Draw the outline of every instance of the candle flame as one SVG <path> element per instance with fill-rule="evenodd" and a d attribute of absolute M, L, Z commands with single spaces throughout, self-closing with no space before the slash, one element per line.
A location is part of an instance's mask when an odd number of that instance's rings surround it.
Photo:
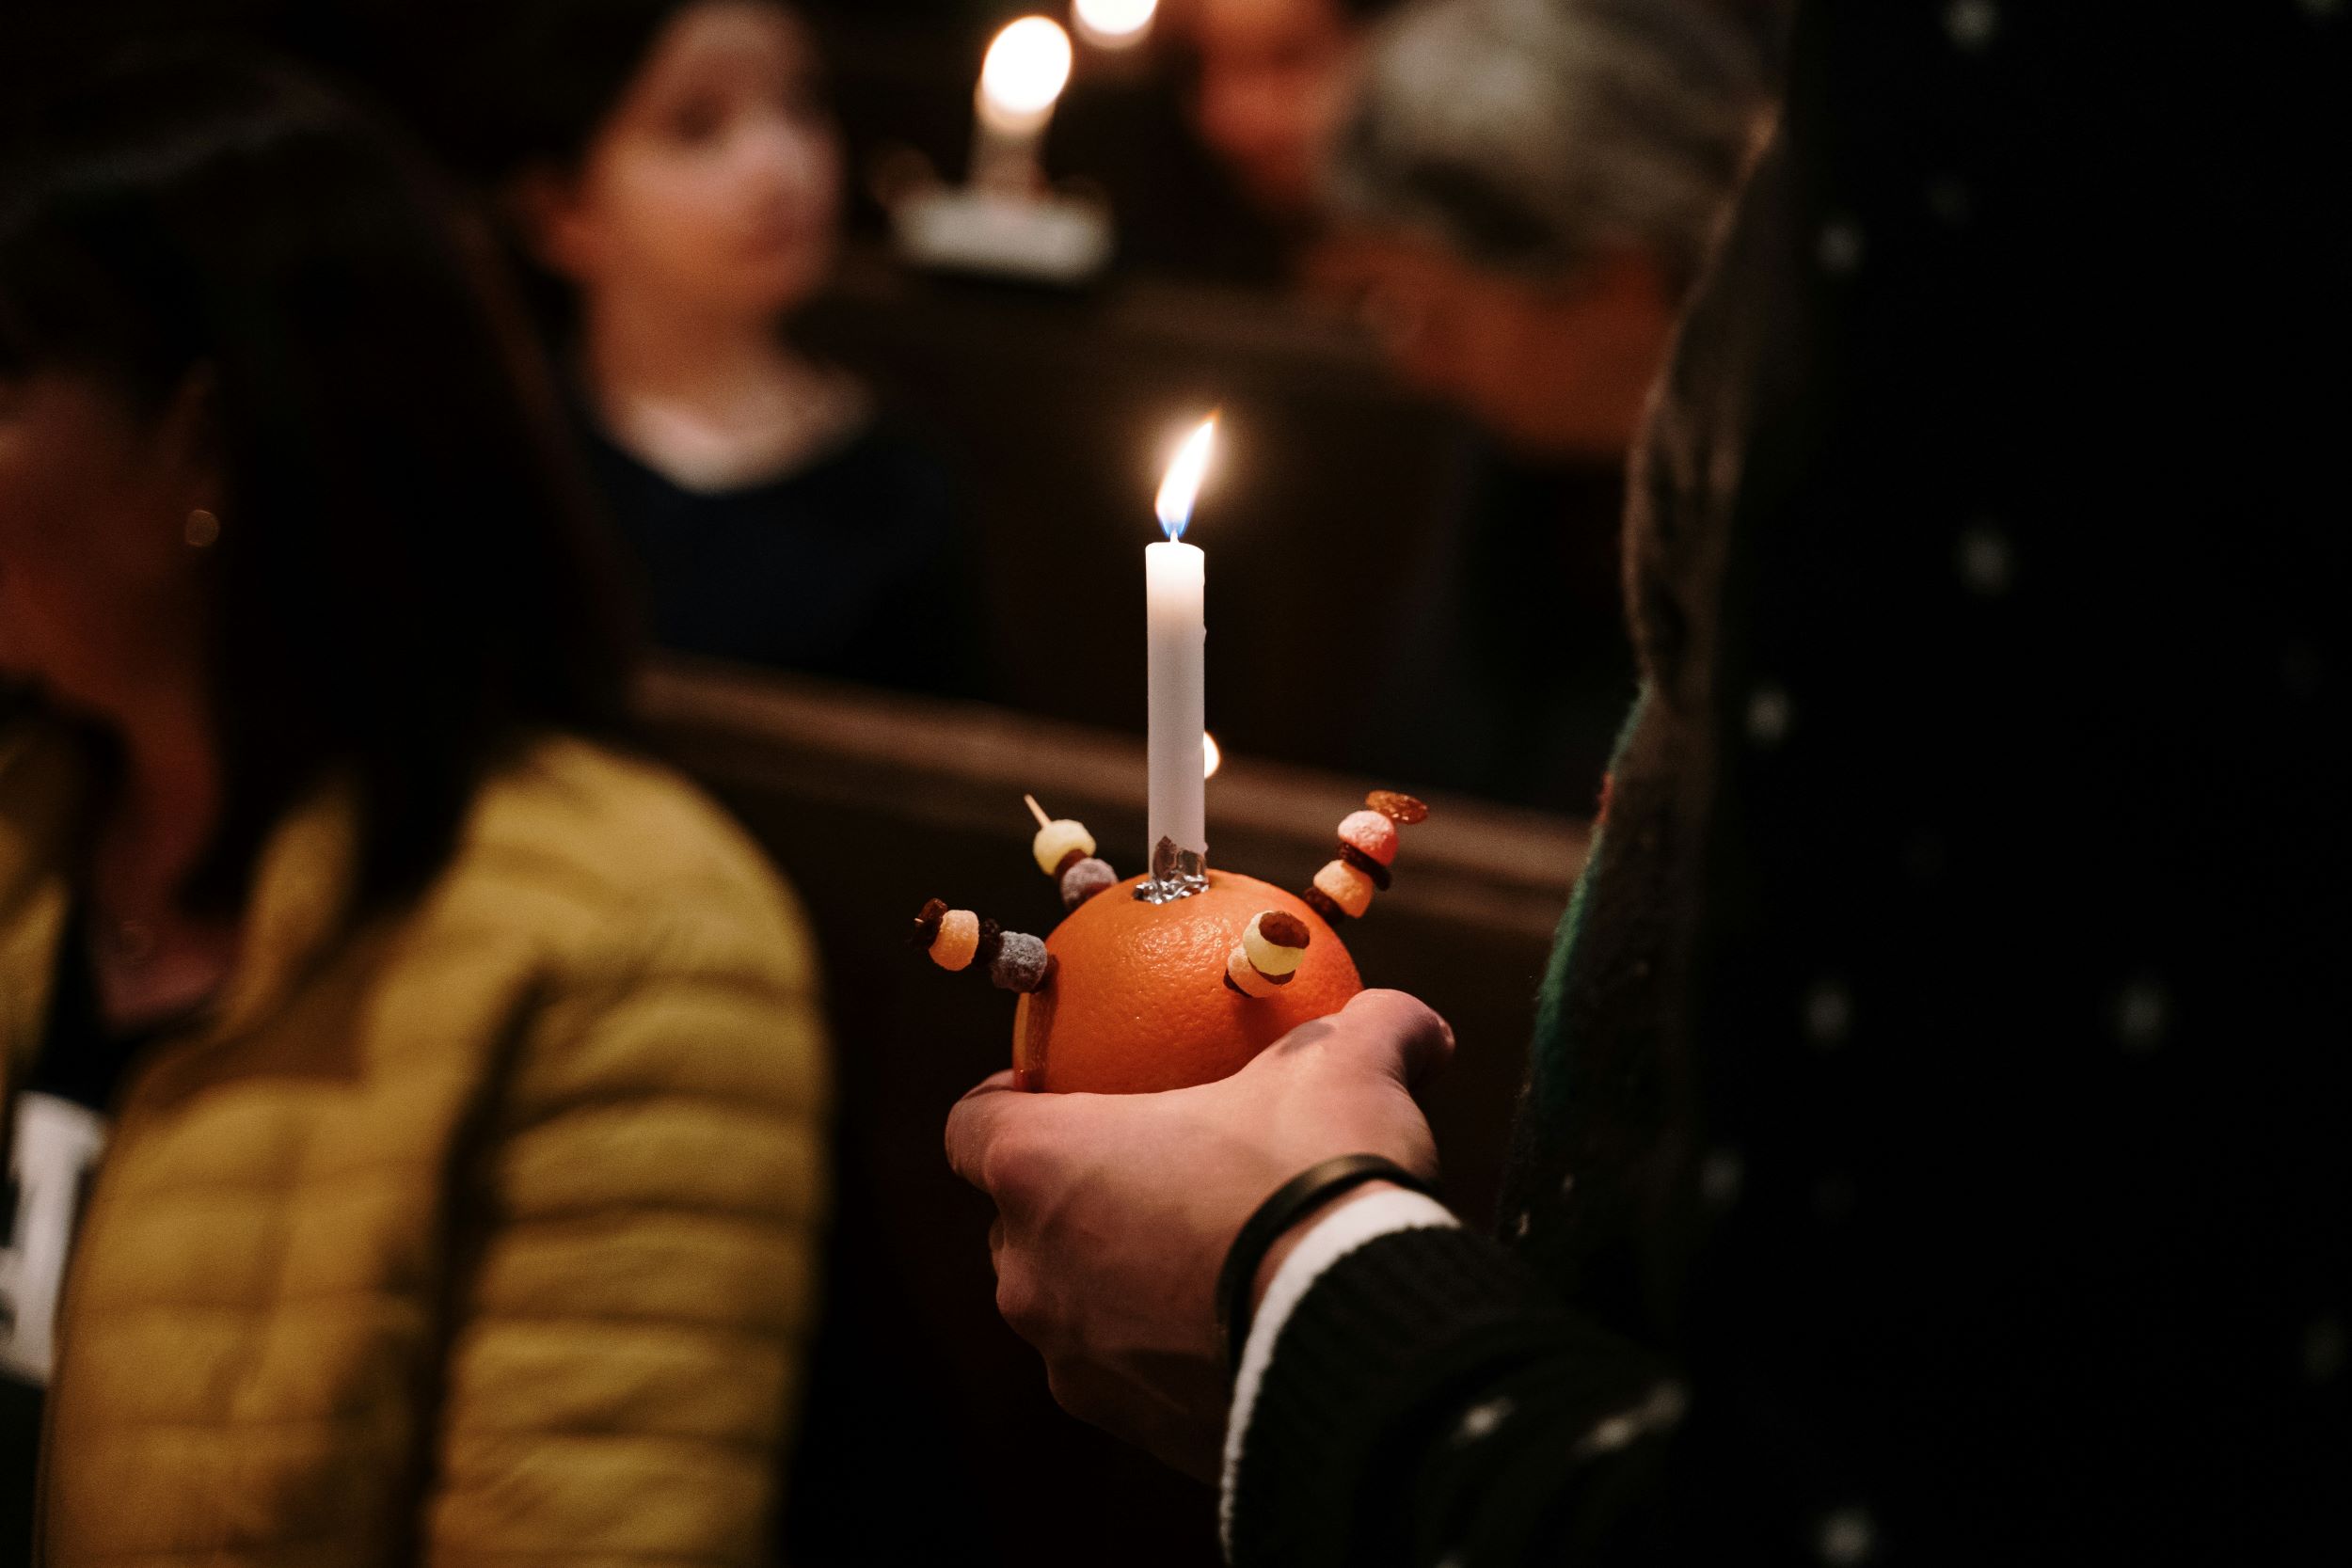
<path fill-rule="evenodd" d="M 1221 750 L 1212 734 L 1203 731 L 1204 779 L 1215 778 L 1223 764 Z"/>
<path fill-rule="evenodd" d="M 980 88 L 984 102 L 1009 118 L 1042 117 L 1054 107 L 1070 79 L 1074 54 L 1068 34 L 1051 18 L 1032 15 L 1009 24 L 996 37 L 986 55 Z"/>
<path fill-rule="evenodd" d="M 1158 519 L 1169 541 L 1181 540 L 1190 521 L 1212 456 L 1219 416 L 1212 413 L 1184 442 L 1170 466 L 1157 497 L 1156 511 Z"/>

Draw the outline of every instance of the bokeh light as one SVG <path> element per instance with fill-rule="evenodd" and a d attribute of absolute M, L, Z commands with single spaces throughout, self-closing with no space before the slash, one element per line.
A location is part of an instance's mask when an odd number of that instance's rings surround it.
<path fill-rule="evenodd" d="M 1009 119 L 1041 118 L 1053 108 L 1070 79 L 1074 55 L 1069 36 L 1059 24 L 1045 16 L 1028 16 L 1011 23 L 997 35 L 986 56 L 980 90 L 986 103 Z"/>
<path fill-rule="evenodd" d="M 1094 46 L 1110 49 L 1127 48 L 1141 42 L 1148 36 L 1158 8 L 1158 0 L 1075 0 L 1073 11 L 1079 34 Z"/>

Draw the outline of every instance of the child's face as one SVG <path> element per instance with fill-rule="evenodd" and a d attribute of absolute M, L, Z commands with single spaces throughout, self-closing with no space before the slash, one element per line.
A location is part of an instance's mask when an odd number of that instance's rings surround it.
<path fill-rule="evenodd" d="M 540 233 L 548 261 L 592 296 L 634 293 L 673 309 L 726 314 L 781 312 L 802 302 L 821 284 L 833 260 L 841 200 L 842 159 L 838 135 L 823 98 L 814 49 L 798 19 L 778 5 L 758 0 L 701 0 L 675 15 L 570 181 L 543 206 Z"/>

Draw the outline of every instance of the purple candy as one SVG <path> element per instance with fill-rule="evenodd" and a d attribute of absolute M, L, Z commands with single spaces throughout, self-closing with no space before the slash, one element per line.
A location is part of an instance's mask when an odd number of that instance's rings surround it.
<path fill-rule="evenodd" d="M 1060 883 L 1060 892 L 1066 910 L 1073 910 L 1092 896 L 1116 885 L 1119 879 L 1111 866 L 1100 858 L 1089 857 L 1073 863 L 1063 875 Z"/>
<path fill-rule="evenodd" d="M 1051 961 L 1044 942 L 1037 936 L 1007 931 L 1001 937 L 999 950 L 990 968 L 991 978 L 997 988 L 1026 994 L 1035 991 L 1043 984 Z"/>

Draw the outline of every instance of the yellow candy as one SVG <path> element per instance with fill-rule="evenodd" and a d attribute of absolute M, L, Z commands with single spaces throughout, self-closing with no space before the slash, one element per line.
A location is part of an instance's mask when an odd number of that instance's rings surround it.
<path fill-rule="evenodd" d="M 1229 955 L 1227 975 L 1245 995 L 1253 998 L 1267 998 L 1279 993 L 1281 987 L 1259 973 L 1252 963 L 1243 945 L 1237 944 Z"/>
<path fill-rule="evenodd" d="M 976 912 L 968 910 L 951 910 L 942 917 L 939 931 L 930 947 L 930 955 L 939 966 L 951 972 L 959 972 L 968 967 L 976 958 L 981 923 Z"/>
<path fill-rule="evenodd" d="M 1097 847 L 1096 841 L 1081 822 L 1071 819 L 1056 819 L 1042 826 L 1033 839 L 1033 852 L 1040 869 L 1048 876 L 1057 875 L 1062 863 L 1074 849 L 1081 856 L 1093 856 Z"/>
<path fill-rule="evenodd" d="M 1278 944 L 1266 939 L 1262 931 L 1262 923 L 1264 917 L 1263 913 L 1253 918 L 1244 932 L 1240 950 L 1259 972 L 1267 975 L 1282 975 L 1294 973 L 1303 961 L 1306 949 Z"/>
<path fill-rule="evenodd" d="M 1337 860 L 1326 863 L 1313 876 L 1313 886 L 1350 917 L 1361 917 L 1370 907 L 1376 888 L 1369 875 Z"/>

